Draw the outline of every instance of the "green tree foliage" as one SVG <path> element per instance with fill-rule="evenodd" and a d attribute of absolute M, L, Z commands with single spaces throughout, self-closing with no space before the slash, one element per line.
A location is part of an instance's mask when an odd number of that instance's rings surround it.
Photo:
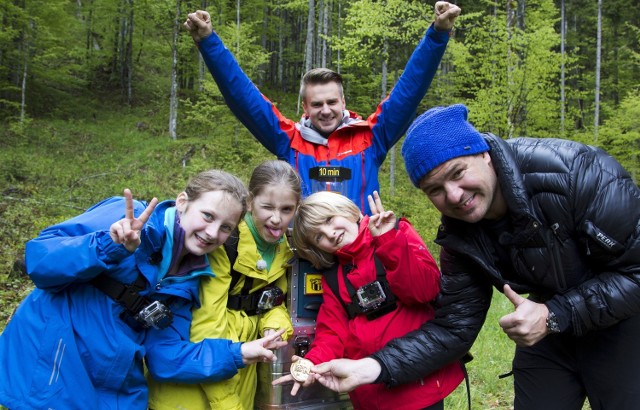
<path fill-rule="evenodd" d="M 559 128 L 559 84 L 560 56 L 558 52 L 559 34 L 554 31 L 553 26 L 558 17 L 557 12 L 551 0 L 537 0 L 527 2 L 525 29 L 505 26 L 506 10 L 496 10 L 494 14 L 474 13 L 463 18 L 459 30 L 463 32 L 464 39 L 450 48 L 455 68 L 451 75 L 458 91 L 456 101 L 465 101 L 469 107 L 476 126 L 485 131 L 490 131 L 502 137 L 524 135 L 541 137 L 556 136 Z"/>
<path fill-rule="evenodd" d="M 413 50 L 434 18 L 430 7 L 419 1 L 388 0 L 384 1 L 366 0 L 358 0 L 351 3 L 346 13 L 343 24 L 345 34 L 339 38 L 334 34 L 331 43 L 335 51 L 340 50 L 343 57 L 341 64 L 343 74 L 347 81 L 345 92 L 349 105 L 353 110 L 365 113 L 373 112 L 380 99 L 381 81 L 381 68 L 383 59 L 387 59 L 390 73 L 400 74 Z M 386 90 L 392 90 L 394 76 L 390 75 Z M 385 55 L 382 51 L 384 41 L 388 41 L 389 52 Z"/>
<path fill-rule="evenodd" d="M 627 95 L 622 101 L 619 107 L 608 120 L 604 123 L 599 132 L 599 144 L 615 157 L 616 157 L 632 176 L 636 182 L 640 176 L 640 89 L 636 89 Z"/>
<path fill-rule="evenodd" d="M 172 31 L 178 4 L 184 20 L 187 13 L 203 8 L 211 12 L 213 24 L 244 69 L 266 95 L 288 116 L 295 116 L 295 101 L 303 66 L 309 0 L 214 0 L 210 1 L 192 0 L 0 0 L 0 116 L 11 123 L 18 121 L 24 100 L 28 117 L 95 117 L 105 100 L 133 106 L 143 104 L 155 114 L 153 127 L 161 134 L 167 123 L 172 51 Z M 421 108 L 464 101 L 471 109 L 471 117 L 477 127 L 507 138 L 517 135 L 576 138 L 593 127 L 595 69 L 596 3 L 585 0 L 565 0 L 566 38 L 564 64 L 566 68 L 565 131 L 560 135 L 560 21 L 559 0 L 502 1 L 457 1 L 463 12 L 457 23 L 442 64 Z M 318 41 L 328 40 L 327 67 L 340 70 L 346 79 L 345 90 L 348 108 L 366 115 L 373 110 L 380 99 L 383 60 L 388 68 L 386 90 L 390 90 L 433 17 L 433 4 L 415 0 L 324 0 L 325 9 L 316 0 L 314 62 L 318 62 Z M 638 86 L 640 75 L 640 10 L 633 0 L 611 0 L 603 8 L 601 91 L 601 125 L 619 116 L 623 98 Z M 183 31 L 178 40 L 178 81 L 182 107 L 178 111 L 178 135 L 216 136 L 220 123 L 235 124 L 232 129 L 241 131 L 229 114 L 208 74 L 202 74 L 197 50 L 189 36 Z M 606 149 L 612 139 L 608 138 L 600 144 Z M 318 30 L 327 21 L 326 35 Z"/>
<path fill-rule="evenodd" d="M 17 116 L 24 89 L 30 115 L 38 116 L 55 113 L 55 107 L 50 102 L 63 100 L 67 92 L 80 89 L 83 85 L 80 25 L 74 14 L 73 4 L 63 0 L 13 2 L 8 0 L 2 0 L 0 4 L 2 23 L 0 38 L 0 104 L 2 110 L 0 115 L 4 118 Z"/>

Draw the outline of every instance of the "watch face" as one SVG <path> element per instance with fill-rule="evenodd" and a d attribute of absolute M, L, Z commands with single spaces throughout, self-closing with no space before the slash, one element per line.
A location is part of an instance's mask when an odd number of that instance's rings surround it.
<path fill-rule="evenodd" d="M 546 325 L 550 333 L 559 333 L 560 329 L 558 321 L 556 316 L 553 312 L 549 312 L 546 322 Z"/>

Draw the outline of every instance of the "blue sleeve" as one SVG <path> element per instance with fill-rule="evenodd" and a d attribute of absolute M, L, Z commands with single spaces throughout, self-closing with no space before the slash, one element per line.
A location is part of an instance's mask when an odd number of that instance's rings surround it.
<path fill-rule="evenodd" d="M 132 255 L 123 245 L 115 244 L 110 237 L 109 229 L 112 224 L 124 217 L 125 205 L 123 198 L 114 197 L 106 200 L 94 206 L 84 213 L 67 221 L 44 229 L 38 237 L 27 242 L 25 256 L 27 272 L 36 286 L 41 289 L 56 290 L 76 281 L 87 281 L 99 274 L 117 265 L 125 258 Z M 134 200 L 134 211 L 137 215 L 145 209 L 145 204 Z"/>
<path fill-rule="evenodd" d="M 384 161 L 387 153 L 404 134 L 415 117 L 418 106 L 428 89 L 434 77 L 445 51 L 449 37 L 449 32 L 441 32 L 436 30 L 432 24 L 412 54 L 401 76 L 388 97 L 381 102 L 376 112 L 369 118 L 374 136 L 374 142 L 376 149 L 378 166 Z"/>
<path fill-rule="evenodd" d="M 189 331 L 191 320 L 191 304 L 185 301 L 181 307 L 171 306 L 174 316 L 172 325 L 165 329 L 149 329 L 145 338 L 146 361 L 147 367 L 153 378 L 159 381 L 186 383 L 215 382 L 233 377 L 240 368 L 244 367 L 240 348 L 243 343 L 224 339 L 205 339 L 201 342 L 195 343 L 189 341 Z"/>
<path fill-rule="evenodd" d="M 233 56 L 216 33 L 212 33 L 211 35 L 197 43 L 201 54 L 208 68 L 230 109 L 238 119 L 264 147 L 279 158 L 287 160 L 289 155 L 290 139 L 285 130 L 292 131 L 295 126 L 294 122 L 283 117 L 270 101 L 266 99 L 242 70 Z"/>

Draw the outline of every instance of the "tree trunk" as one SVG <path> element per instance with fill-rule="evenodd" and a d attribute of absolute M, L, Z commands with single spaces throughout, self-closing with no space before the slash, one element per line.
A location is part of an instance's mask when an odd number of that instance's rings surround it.
<path fill-rule="evenodd" d="M 387 96 L 388 67 L 388 38 L 385 36 L 383 39 L 383 51 L 381 69 L 381 101 Z M 395 191 L 395 144 L 390 151 L 390 190 L 389 195 L 394 197 Z"/>
<path fill-rule="evenodd" d="M 323 23 L 322 21 L 323 31 L 322 29 L 323 34 L 322 41 L 322 56 L 321 67 L 327 67 L 328 57 L 328 51 L 327 40 L 329 28 L 329 6 L 330 0 L 324 0 Z"/>
<path fill-rule="evenodd" d="M 176 0 L 176 11 L 173 30 L 172 51 L 172 65 L 171 80 L 170 103 L 169 126 L 169 132 L 170 136 L 174 141 L 177 140 L 177 135 L 176 131 L 177 125 L 178 99 L 177 69 L 178 55 L 177 49 L 178 35 L 180 28 L 181 11 L 180 0 Z"/>
<path fill-rule="evenodd" d="M 284 18 L 282 8 L 278 7 L 277 11 L 278 15 L 278 43 L 277 66 L 277 82 L 280 86 L 284 92 L 284 64 L 283 60 L 284 52 Z"/>
<path fill-rule="evenodd" d="M 134 0 L 128 0 L 129 12 L 128 37 L 127 41 L 126 56 L 126 76 L 127 98 L 128 105 L 131 106 L 133 98 L 132 95 L 132 91 L 133 57 L 132 59 L 133 51 L 133 42 L 134 20 Z"/>
<path fill-rule="evenodd" d="M 265 2 L 263 8 L 263 13 L 262 30 L 260 42 L 263 50 L 267 50 L 267 34 L 269 23 L 269 11 L 267 2 Z M 261 65 L 261 69 L 259 70 L 258 85 L 259 88 L 262 88 L 265 82 L 265 74 L 268 66 L 268 62 Z"/>
<path fill-rule="evenodd" d="M 565 98 L 565 53 L 566 31 L 565 3 L 565 0 L 561 0 L 561 22 L 560 20 L 561 28 L 561 73 L 560 90 L 561 94 L 560 103 L 560 120 L 561 138 L 564 138 L 565 130 L 565 109 L 566 105 Z"/>
<path fill-rule="evenodd" d="M 314 32 L 315 14 L 315 0 L 309 0 L 309 6 L 307 26 L 306 46 L 305 61 L 305 72 L 310 70 L 313 65 Z"/>
<path fill-rule="evenodd" d="M 342 40 L 341 39 L 341 31 L 342 21 L 341 10 L 342 12 L 341 4 L 342 4 L 341 0 L 338 0 L 338 41 Z M 339 48 L 337 51 L 337 72 L 340 73 L 341 69 L 341 51 Z"/>
<path fill-rule="evenodd" d="M 323 41 L 322 37 L 324 16 L 324 6 L 325 0 L 319 0 L 318 5 L 318 22 L 317 24 L 315 45 L 316 45 L 315 59 L 313 67 L 325 67 L 322 64 L 322 46 Z"/>
<path fill-rule="evenodd" d="M 315 9 L 315 0 L 309 0 L 309 5 L 307 27 L 307 32 L 305 50 L 305 67 L 304 71 L 305 73 L 310 70 L 312 66 L 313 60 L 313 51 L 314 31 Z M 300 112 L 301 100 L 301 96 L 298 94 L 297 114 L 301 113 Z M 300 82 L 300 87 L 302 84 L 302 78 L 304 73 L 301 73 Z"/>
<path fill-rule="evenodd" d="M 506 11 L 507 47 L 507 77 L 508 91 L 507 122 L 507 138 L 512 138 L 514 131 L 514 118 L 513 120 L 514 110 L 513 102 L 514 100 L 513 85 L 512 81 L 513 81 L 512 73 L 514 69 L 512 63 L 513 53 L 512 46 L 513 34 L 515 27 L 515 14 L 513 4 L 514 0 L 507 0 L 506 7 L 507 7 Z"/>
<path fill-rule="evenodd" d="M 596 60 L 595 79 L 595 95 L 594 118 L 594 141 L 597 142 L 598 136 L 599 116 L 600 96 L 600 81 L 601 59 L 602 28 L 602 0 L 598 0 L 597 32 Z"/>
<path fill-rule="evenodd" d="M 204 85 L 205 77 L 207 74 L 207 69 L 201 54 L 199 52 L 197 53 L 198 57 L 198 91 L 203 93 L 204 89 Z M 201 10 L 208 10 L 208 0 L 202 0 L 201 5 Z"/>
<path fill-rule="evenodd" d="M 28 72 L 28 64 L 29 46 L 25 42 L 24 47 L 24 60 L 22 77 L 21 86 L 21 93 L 20 116 L 20 124 L 24 124 L 24 122 L 26 115 L 26 91 Z"/>

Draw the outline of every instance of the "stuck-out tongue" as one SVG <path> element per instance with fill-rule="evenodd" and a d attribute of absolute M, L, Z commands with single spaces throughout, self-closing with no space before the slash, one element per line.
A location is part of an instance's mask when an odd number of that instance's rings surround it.
<path fill-rule="evenodd" d="M 282 229 L 279 229 L 267 228 L 271 234 L 272 235 L 279 238 L 282 234 Z"/>

